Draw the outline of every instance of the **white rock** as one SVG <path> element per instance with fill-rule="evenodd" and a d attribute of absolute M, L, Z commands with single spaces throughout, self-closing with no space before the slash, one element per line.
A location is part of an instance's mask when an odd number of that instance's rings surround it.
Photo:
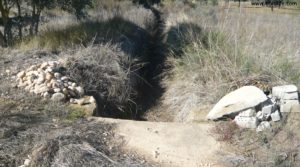
<path fill-rule="evenodd" d="M 64 76 L 60 78 L 62 79 L 60 80 L 64 81 L 68 81 L 69 79 L 69 77 Z"/>
<path fill-rule="evenodd" d="M 294 92 L 288 93 L 289 92 L 283 94 L 281 99 L 286 100 L 298 100 L 299 98 L 298 96 L 298 92 Z"/>
<path fill-rule="evenodd" d="M 248 128 L 255 129 L 257 127 L 258 123 L 258 119 L 255 117 L 246 117 L 236 116 L 234 120 L 234 121 L 239 127 L 244 128 Z"/>
<path fill-rule="evenodd" d="M 61 89 L 59 88 L 55 88 L 52 90 L 56 93 L 62 92 L 61 91 Z"/>
<path fill-rule="evenodd" d="M 271 117 L 272 121 L 277 122 L 278 120 L 279 122 L 281 118 L 280 113 L 277 109 L 276 111 L 271 114 Z"/>
<path fill-rule="evenodd" d="M 238 115 L 238 116 L 245 117 L 252 117 L 256 116 L 256 111 L 253 109 L 251 108 L 244 111 L 241 111 Z"/>
<path fill-rule="evenodd" d="M 30 165 L 31 160 L 29 159 L 25 159 L 24 164 L 26 167 Z"/>
<path fill-rule="evenodd" d="M 298 92 L 298 88 L 294 85 L 284 85 L 282 86 L 277 86 L 272 88 L 272 93 L 273 97 L 277 98 L 278 99 L 283 99 L 283 98 L 285 95 L 285 93 L 291 93 Z"/>
<path fill-rule="evenodd" d="M 96 101 L 94 97 L 92 96 L 91 95 L 89 101 L 91 104 L 96 103 Z"/>
<path fill-rule="evenodd" d="M 243 87 L 238 89 L 228 94 L 221 99 L 214 107 L 209 113 L 206 118 L 210 120 L 216 120 L 221 118 L 226 115 L 235 114 L 246 109 L 252 108 L 258 105 L 263 102 L 267 101 L 268 99 L 264 92 L 262 91 L 258 88 L 254 86 L 245 86 Z"/>
<path fill-rule="evenodd" d="M 43 92 L 43 97 L 46 98 L 50 98 L 51 97 L 50 93 L 46 92 L 44 94 Z"/>
<path fill-rule="evenodd" d="M 85 99 L 83 98 L 79 99 L 77 99 L 75 100 L 77 104 L 82 105 L 86 104 L 85 103 Z"/>
<path fill-rule="evenodd" d="M 56 78 L 60 78 L 61 76 L 61 74 L 59 73 L 54 73 L 54 77 Z"/>
<path fill-rule="evenodd" d="M 35 94 L 39 94 L 44 93 L 49 91 L 49 88 L 46 86 L 38 86 L 40 87 L 36 87 L 34 91 Z"/>
<path fill-rule="evenodd" d="M 274 105 L 273 107 L 273 105 L 269 105 L 262 107 L 262 111 L 263 117 L 268 118 L 271 114 L 273 110 Z"/>
<path fill-rule="evenodd" d="M 22 71 L 18 73 L 17 76 L 18 78 L 22 78 L 26 75 L 25 71 Z"/>
<path fill-rule="evenodd" d="M 263 114 L 262 111 L 258 111 L 256 114 L 256 116 L 259 120 L 263 120 L 264 116 L 263 118 Z"/>
<path fill-rule="evenodd" d="M 292 109 L 295 108 L 299 108 L 300 105 L 298 100 L 285 100 L 287 101 L 283 101 L 280 105 L 280 112 L 296 112 Z"/>
<path fill-rule="evenodd" d="M 75 87 L 76 92 L 81 96 L 84 95 L 84 89 L 82 87 L 78 86 L 79 87 Z"/>
<path fill-rule="evenodd" d="M 49 65 L 48 62 L 45 62 L 41 64 L 40 68 L 43 69 L 44 69 Z"/>
<path fill-rule="evenodd" d="M 51 100 L 56 101 L 63 101 L 65 99 L 65 95 L 62 93 L 54 93 L 51 98 Z"/>
<path fill-rule="evenodd" d="M 63 88 L 62 92 L 66 95 L 68 95 L 69 92 L 68 91 L 66 88 Z"/>
<path fill-rule="evenodd" d="M 77 85 L 76 83 L 71 83 L 70 87 L 71 85 L 74 89 Z"/>
<path fill-rule="evenodd" d="M 267 130 L 271 130 L 271 125 L 268 121 L 265 121 L 261 122 L 258 126 L 256 130 L 258 132 L 266 131 Z"/>
<path fill-rule="evenodd" d="M 47 72 L 45 76 L 45 78 L 47 81 L 51 81 L 53 77 L 53 75 L 49 72 Z"/>
<path fill-rule="evenodd" d="M 10 74 L 11 71 L 9 70 L 4 71 L 8 74 Z"/>

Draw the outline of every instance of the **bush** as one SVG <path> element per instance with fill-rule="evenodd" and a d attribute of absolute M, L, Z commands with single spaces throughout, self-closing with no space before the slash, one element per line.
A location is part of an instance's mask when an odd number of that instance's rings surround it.
<path fill-rule="evenodd" d="M 94 96 L 97 102 L 98 111 L 100 115 L 105 116 L 123 117 L 117 114 L 130 114 L 127 107 L 131 105 L 133 97 L 135 93 L 134 68 L 135 62 L 131 60 L 129 56 L 122 52 L 119 47 L 115 45 L 111 45 L 107 44 L 96 47 L 92 47 L 88 48 L 82 50 L 73 57 L 68 61 L 68 69 L 70 77 L 79 84 L 83 86 L 86 94 Z"/>

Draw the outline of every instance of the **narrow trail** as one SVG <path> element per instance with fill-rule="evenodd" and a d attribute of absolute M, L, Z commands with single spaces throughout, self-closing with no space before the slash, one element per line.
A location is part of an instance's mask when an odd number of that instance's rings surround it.
<path fill-rule="evenodd" d="M 211 127 L 211 125 L 207 123 L 193 123 L 187 124 L 177 123 L 155 122 L 135 121 L 104 118 L 95 117 L 93 118 L 89 118 L 90 121 L 112 123 L 116 125 L 115 134 L 121 136 L 125 141 L 124 149 L 135 152 L 148 160 L 148 161 L 157 163 L 163 167 L 184 167 L 182 166 L 191 167 L 220 167 L 225 166 L 218 162 L 218 154 L 222 149 L 222 145 L 213 138 L 208 132 Z"/>

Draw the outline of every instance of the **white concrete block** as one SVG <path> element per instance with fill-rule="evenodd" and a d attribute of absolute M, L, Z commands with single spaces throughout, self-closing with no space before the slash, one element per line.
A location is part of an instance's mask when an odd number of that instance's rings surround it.
<path fill-rule="evenodd" d="M 295 106 L 295 108 L 300 106 L 299 101 L 297 100 L 286 100 L 282 102 L 281 101 L 280 108 L 280 112 L 290 112 L 292 111 L 292 107 L 293 109 Z"/>
<path fill-rule="evenodd" d="M 279 122 L 281 118 L 280 113 L 277 109 L 276 111 L 271 114 L 271 117 L 272 121 L 277 122 L 278 120 Z"/>
<path fill-rule="evenodd" d="M 298 100 L 299 98 L 298 96 L 298 92 L 293 92 L 289 93 L 284 93 L 281 99 L 282 100 Z"/>
<path fill-rule="evenodd" d="M 258 132 L 266 131 L 267 130 L 271 130 L 271 125 L 268 121 L 265 121 L 261 122 L 258 126 L 256 130 Z"/>
<path fill-rule="evenodd" d="M 234 120 L 237 125 L 242 128 L 248 128 L 255 129 L 257 127 L 258 123 L 258 119 L 255 117 L 246 117 L 236 116 Z"/>
<path fill-rule="evenodd" d="M 283 97 L 285 93 L 289 93 L 298 92 L 298 88 L 294 85 L 284 85 L 282 86 L 277 86 L 272 88 L 272 96 L 279 99 L 283 99 L 281 98 Z"/>
<path fill-rule="evenodd" d="M 263 117 L 264 117 L 268 118 L 271 114 L 273 110 L 274 105 L 268 105 L 263 107 L 262 106 L 262 111 Z"/>

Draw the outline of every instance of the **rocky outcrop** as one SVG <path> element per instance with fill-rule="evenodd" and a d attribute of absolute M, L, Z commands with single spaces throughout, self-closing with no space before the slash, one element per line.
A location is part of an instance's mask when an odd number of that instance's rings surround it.
<path fill-rule="evenodd" d="M 221 99 L 207 115 L 207 119 L 213 120 L 217 120 L 225 117 L 230 118 L 241 128 L 249 128 L 254 129 L 258 132 L 271 129 L 270 121 L 275 122 L 281 121 L 282 113 L 287 112 L 291 112 L 293 107 L 294 108 L 298 106 L 299 110 L 293 110 L 299 113 L 300 109 L 299 105 L 298 88 L 294 85 L 285 85 L 281 86 L 277 86 L 272 88 L 272 93 L 267 97 L 262 91 L 257 88 L 253 86 L 246 86 L 236 90 L 228 94 Z"/>

